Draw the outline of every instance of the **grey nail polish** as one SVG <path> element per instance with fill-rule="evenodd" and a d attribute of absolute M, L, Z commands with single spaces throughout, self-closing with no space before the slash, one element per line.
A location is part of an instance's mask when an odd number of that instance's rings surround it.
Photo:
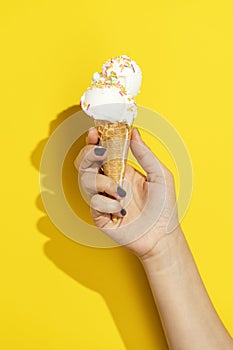
<path fill-rule="evenodd" d="M 102 147 L 97 147 L 94 149 L 94 153 L 98 156 L 100 156 L 104 155 L 104 154 L 106 151 L 106 149 Z"/>
<path fill-rule="evenodd" d="M 120 197 L 125 197 L 126 195 L 126 191 L 122 188 L 119 186 L 117 188 L 117 192 Z"/>
<path fill-rule="evenodd" d="M 125 209 L 122 209 L 120 212 L 122 216 L 125 216 L 126 214 L 127 213 Z"/>

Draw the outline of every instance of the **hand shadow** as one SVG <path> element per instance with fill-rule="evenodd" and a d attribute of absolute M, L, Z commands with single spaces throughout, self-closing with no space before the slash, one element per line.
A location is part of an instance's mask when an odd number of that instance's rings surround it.
<path fill-rule="evenodd" d="M 130 350 L 141 349 L 153 349 L 168 350 L 168 348 L 159 317 L 144 271 L 139 261 L 132 253 L 121 247 L 105 249 L 97 248 L 93 248 L 76 243 L 61 233 L 52 223 L 47 215 L 42 203 L 40 193 L 36 200 L 36 207 L 45 214 L 37 223 L 38 230 L 50 239 L 43 246 L 46 255 L 56 266 L 78 282 L 90 289 L 100 294 L 104 299 L 111 313 L 113 319 L 118 329 L 126 349 Z M 82 135 L 71 148 L 64 163 L 63 178 L 63 185 L 67 200 L 74 211 L 80 213 L 80 201 L 83 208 L 82 214 L 85 221 L 90 222 L 91 218 L 89 209 L 86 203 L 82 200 L 77 183 L 77 172 L 74 167 L 73 162 L 79 151 L 85 145 L 85 135 Z M 41 140 L 31 154 L 31 161 L 34 167 L 39 171 L 41 157 L 45 146 L 49 137 L 56 128 L 67 118 L 80 110 L 80 106 L 73 106 L 59 114 L 56 119 L 51 122 L 49 135 L 47 139 Z"/>

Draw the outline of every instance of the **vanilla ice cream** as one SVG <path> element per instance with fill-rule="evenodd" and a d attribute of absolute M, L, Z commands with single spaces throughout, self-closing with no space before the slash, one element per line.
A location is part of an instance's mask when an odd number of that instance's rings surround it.
<path fill-rule="evenodd" d="M 105 120 L 112 123 L 119 122 L 127 122 L 128 125 L 131 125 L 137 113 L 137 109 L 135 101 L 129 97 L 124 87 L 115 81 L 115 83 L 110 80 L 107 80 L 100 76 L 98 76 L 99 80 L 93 81 L 91 85 L 85 92 L 81 98 L 80 104 L 85 113 L 97 120 Z"/>
<path fill-rule="evenodd" d="M 105 77 L 115 83 L 122 85 L 125 89 L 129 97 L 134 98 L 138 93 L 140 89 L 142 79 L 142 75 L 141 70 L 137 64 L 129 56 L 123 55 L 122 56 L 118 56 L 107 61 L 103 64 L 102 71 L 102 76 Z M 95 73 L 93 77 L 94 81 L 96 76 L 97 77 L 101 75 L 101 73 Z"/>

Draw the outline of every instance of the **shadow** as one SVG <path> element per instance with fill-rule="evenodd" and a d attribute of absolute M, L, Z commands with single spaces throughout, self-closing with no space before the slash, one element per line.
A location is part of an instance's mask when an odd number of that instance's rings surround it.
<path fill-rule="evenodd" d="M 105 249 L 97 248 L 93 248 L 76 243 L 65 236 L 55 227 L 46 214 L 41 198 L 40 193 L 36 200 L 36 205 L 38 209 L 44 213 L 37 223 L 38 230 L 49 239 L 43 247 L 46 255 L 56 266 L 72 278 L 86 287 L 100 294 L 104 299 L 110 311 L 115 324 L 118 329 L 126 349 L 130 350 L 141 349 L 153 349 L 168 350 L 168 348 L 163 331 L 157 310 L 155 306 L 148 282 L 143 269 L 139 261 L 132 253 L 121 247 Z M 91 223 L 91 218 L 89 208 L 86 203 L 82 200 L 77 183 L 77 173 L 73 165 L 73 161 L 78 153 L 85 143 L 85 135 L 82 135 L 73 145 L 68 153 L 64 162 L 63 177 L 64 192 L 69 203 L 73 210 L 87 222 Z M 73 106 L 59 114 L 56 119 L 51 122 L 49 132 L 48 138 L 40 141 L 31 154 L 31 161 L 34 167 L 39 171 L 41 157 L 45 146 L 49 137 L 56 128 L 67 118 L 80 110 L 80 106 Z"/>

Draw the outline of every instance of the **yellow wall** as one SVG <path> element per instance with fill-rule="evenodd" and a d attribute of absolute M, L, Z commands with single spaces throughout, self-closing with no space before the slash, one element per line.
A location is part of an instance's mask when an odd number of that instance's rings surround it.
<path fill-rule="evenodd" d="M 122 248 L 104 250 L 82 246 L 66 238 L 53 226 L 43 210 L 39 195 L 38 176 L 39 161 L 51 128 L 59 124 L 59 114 L 63 118 L 76 109 L 80 96 L 89 83 L 92 72 L 98 70 L 106 59 L 117 54 L 129 54 L 138 62 L 143 72 L 143 83 L 137 103 L 154 109 L 169 120 L 182 136 L 188 148 L 193 164 L 195 182 L 192 201 L 183 223 L 184 230 L 211 298 L 224 323 L 233 335 L 232 228 L 233 169 L 232 158 L 232 115 L 233 49 L 232 1 L 146 0 L 140 3 L 135 1 L 68 1 L 23 0 L 2 2 L 0 11 L 1 39 L 1 165 L 1 299 L 1 334 L 0 346 L 4 349 L 43 349 L 47 350 L 74 349 L 118 350 L 129 349 L 167 349 L 161 327 L 144 273 L 137 259 Z"/>

